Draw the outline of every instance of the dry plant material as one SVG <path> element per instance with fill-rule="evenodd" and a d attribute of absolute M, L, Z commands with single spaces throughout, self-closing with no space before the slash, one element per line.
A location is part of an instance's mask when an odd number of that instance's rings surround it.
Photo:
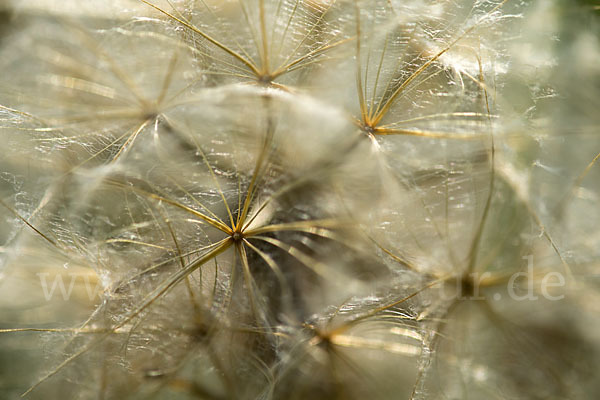
<path fill-rule="evenodd" d="M 464 399 L 592 399 L 600 389 L 594 366 L 598 364 L 600 223 L 598 160 L 599 21 L 586 5 L 568 11 L 560 1 L 460 0 L 117 0 L 94 6 L 39 0 L 24 5 L 9 1 L 0 8 L 0 137 L 4 146 L 0 166 L 0 397 L 57 399 Z M 549 38 L 554 36 L 573 46 L 568 51 Z"/>

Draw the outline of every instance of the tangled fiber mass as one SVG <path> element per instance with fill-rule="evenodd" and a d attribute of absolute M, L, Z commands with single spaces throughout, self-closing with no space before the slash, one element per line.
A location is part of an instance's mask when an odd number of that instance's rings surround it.
<path fill-rule="evenodd" d="M 600 6 L 590 0 L 112 0 L 108 1 L 3 0 L 0 8 L 0 399 L 91 399 L 595 399 L 600 391 L 600 208 Z"/>

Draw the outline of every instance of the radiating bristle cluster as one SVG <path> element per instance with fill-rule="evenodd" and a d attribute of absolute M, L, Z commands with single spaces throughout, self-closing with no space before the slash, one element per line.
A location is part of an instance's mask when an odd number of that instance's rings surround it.
<path fill-rule="evenodd" d="M 0 277 L 0 398 L 62 399 L 593 399 L 600 389 L 596 367 L 600 359 L 597 279 L 600 255 L 598 92 L 600 81 L 597 6 L 570 7 L 557 0 L 120 0 L 86 3 L 37 0 L 23 3 L 8 0 L 0 9 Z"/>

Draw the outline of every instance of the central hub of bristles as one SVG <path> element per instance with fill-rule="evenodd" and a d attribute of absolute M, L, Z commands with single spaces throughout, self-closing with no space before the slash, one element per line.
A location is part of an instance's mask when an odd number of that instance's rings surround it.
<path fill-rule="evenodd" d="M 238 241 L 242 240 L 243 236 L 244 235 L 240 232 L 234 232 L 232 235 L 232 239 L 237 242 Z"/>
<path fill-rule="evenodd" d="M 258 82 L 262 84 L 268 85 L 272 83 L 273 78 L 272 76 L 268 74 L 263 74 L 265 75 L 260 75 L 258 78 Z"/>

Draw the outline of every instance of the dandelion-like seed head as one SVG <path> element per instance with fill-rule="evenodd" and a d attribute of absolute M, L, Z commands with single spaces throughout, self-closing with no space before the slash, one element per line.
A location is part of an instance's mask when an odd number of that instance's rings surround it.
<path fill-rule="evenodd" d="M 565 6 L 561 1 L 463 0 L 116 0 L 94 4 L 40 0 L 19 3 L 9 0 L 0 5 L 0 137 L 4 146 L 0 165 L 0 397 L 104 399 L 375 399 L 500 398 L 504 399 L 593 398 L 599 389 L 593 367 L 600 361 L 597 335 L 598 211 L 597 163 L 600 147 L 597 134 L 598 22 L 593 5 Z"/>

